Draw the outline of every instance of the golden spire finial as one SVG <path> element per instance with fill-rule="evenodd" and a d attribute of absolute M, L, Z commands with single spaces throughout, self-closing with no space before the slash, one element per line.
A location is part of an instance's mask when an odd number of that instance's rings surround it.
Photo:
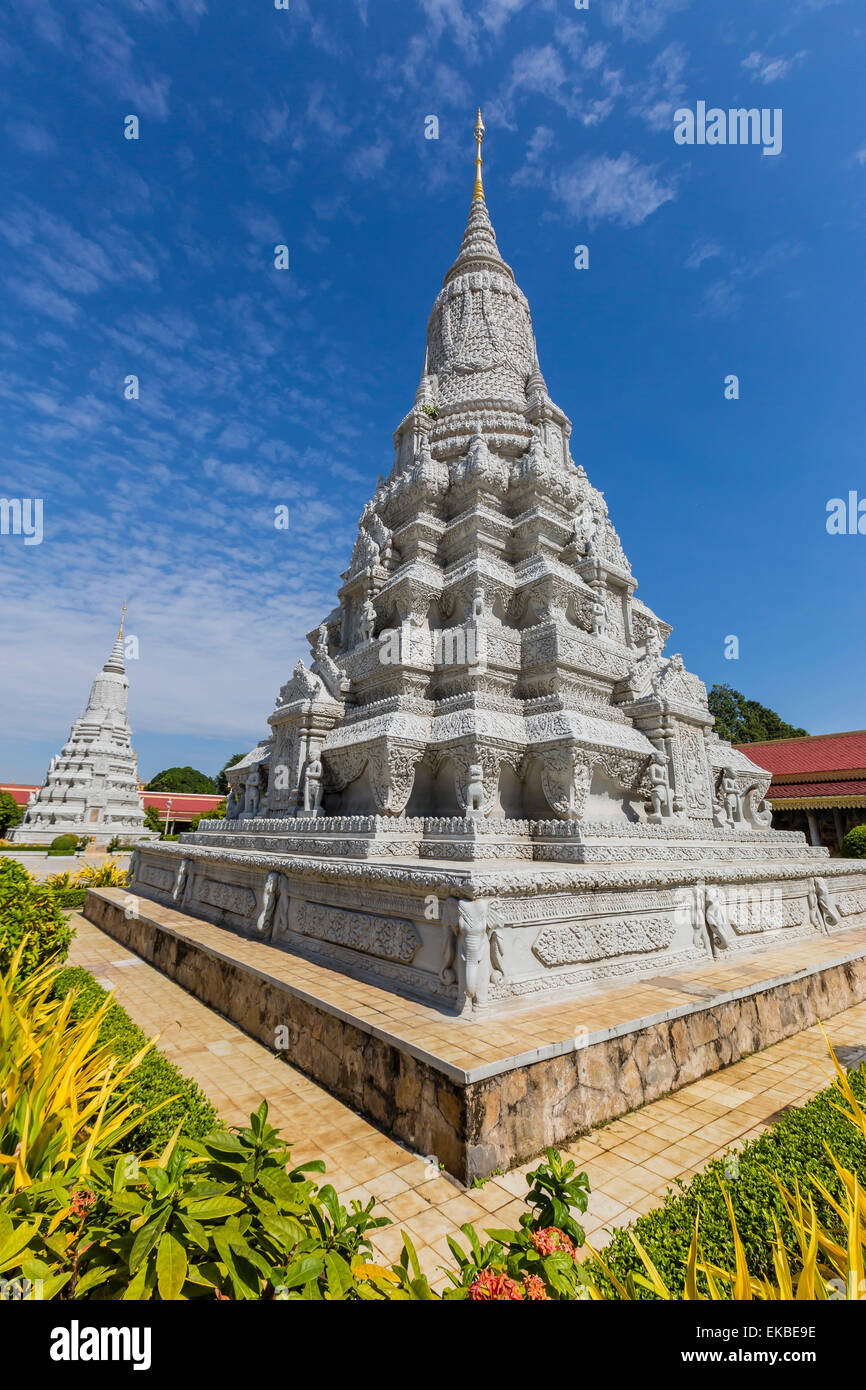
<path fill-rule="evenodd" d="M 473 193 L 473 200 L 480 199 L 484 202 L 484 194 L 482 178 L 482 142 L 485 132 L 485 128 L 479 106 L 477 114 L 477 118 L 474 132 L 477 144 L 476 161 L 476 175 Z"/>
<path fill-rule="evenodd" d="M 121 640 L 123 636 L 123 632 L 125 617 L 126 608 L 127 606 L 126 601 L 124 601 L 122 611 L 120 627 L 117 640 Z"/>

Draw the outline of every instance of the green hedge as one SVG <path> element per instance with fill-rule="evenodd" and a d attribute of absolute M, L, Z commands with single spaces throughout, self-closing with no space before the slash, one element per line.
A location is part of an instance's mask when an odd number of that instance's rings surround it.
<path fill-rule="evenodd" d="M 51 888 L 38 882 L 14 859 L 3 857 L 0 861 L 0 971 L 6 971 L 13 955 L 25 935 L 29 938 L 22 960 L 22 971 L 27 975 L 52 956 L 64 961 L 73 934 Z"/>
<path fill-rule="evenodd" d="M 54 893 L 56 905 L 65 911 L 80 910 L 84 907 L 87 889 L 83 887 L 69 887 L 60 889 L 55 889 Z"/>
<path fill-rule="evenodd" d="M 195 1081 L 187 1077 L 159 1051 L 152 1049 L 131 1075 L 129 1084 L 135 1098 L 145 1109 L 171 1096 L 178 1097 L 155 1115 L 143 1121 L 131 1134 L 127 1142 L 130 1151 L 140 1152 L 151 1147 L 159 1153 L 182 1117 L 186 1119 L 181 1133 L 192 1139 L 200 1139 L 220 1123 L 215 1110 Z M 99 1043 L 108 1043 L 120 1061 L 126 1061 L 144 1045 L 148 1038 L 116 1001 L 108 1009 L 99 1031 Z M 77 1020 L 86 1017 L 101 1005 L 107 993 L 86 970 L 75 966 L 59 972 L 54 988 L 57 997 L 64 997 L 73 987 L 78 993 L 72 1007 L 72 1017 Z"/>
<path fill-rule="evenodd" d="M 726 1174 L 724 1158 L 712 1161 L 700 1175 L 666 1194 L 664 1205 L 639 1218 L 631 1227 L 671 1290 L 683 1290 L 685 1265 L 696 1216 L 700 1212 L 700 1246 L 718 1266 L 735 1268 L 734 1238 L 718 1179 L 722 1180 L 731 1199 L 751 1275 L 774 1277 L 772 1258 L 773 1212 L 777 1216 L 790 1253 L 799 1250 L 773 1175 L 791 1191 L 797 1181 L 803 1194 L 814 1201 L 820 1225 L 835 1233 L 843 1247 L 846 1243 L 842 1223 L 809 1179 L 816 1176 L 839 1201 L 843 1190 L 830 1159 L 827 1145 L 839 1163 L 857 1174 L 862 1186 L 866 1186 L 866 1142 L 839 1109 L 839 1093 L 831 1086 L 802 1106 L 790 1110 L 766 1133 L 745 1144 L 736 1154 L 737 1168 Z M 618 1231 L 602 1254 L 614 1274 L 622 1280 L 629 1271 L 645 1272 L 626 1230 Z M 862 1066 L 848 1075 L 859 1102 L 866 1103 L 866 1067 Z"/>

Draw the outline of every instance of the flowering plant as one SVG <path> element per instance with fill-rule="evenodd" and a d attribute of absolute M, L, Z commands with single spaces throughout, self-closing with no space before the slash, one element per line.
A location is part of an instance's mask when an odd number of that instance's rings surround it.
<path fill-rule="evenodd" d="M 575 1163 L 570 1160 L 564 1162 L 556 1149 L 548 1148 L 545 1162 L 526 1175 L 530 1190 L 525 1199 L 527 1207 L 517 1230 L 487 1230 L 488 1241 L 483 1246 L 473 1227 L 467 1223 L 461 1229 L 469 1244 L 466 1252 L 454 1238 L 447 1239 L 458 1267 L 448 1273 L 453 1286 L 444 1293 L 445 1299 L 467 1299 L 473 1301 L 530 1301 L 573 1300 L 584 1295 L 586 1278 L 578 1262 L 578 1251 L 586 1236 L 571 1211 L 585 1212 L 588 1204 L 589 1185 L 586 1173 L 575 1174 Z"/>

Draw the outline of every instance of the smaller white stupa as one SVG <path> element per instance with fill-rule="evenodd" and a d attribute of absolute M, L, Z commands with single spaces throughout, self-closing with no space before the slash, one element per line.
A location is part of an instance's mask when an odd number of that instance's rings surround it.
<path fill-rule="evenodd" d="M 87 837 L 104 846 L 118 836 L 123 842 L 155 837 L 155 832 L 144 829 L 144 807 L 139 791 L 136 762 L 127 715 L 129 681 L 125 671 L 122 616 L 120 630 L 108 660 L 94 680 L 86 708 L 76 720 L 60 753 L 52 758 L 42 788 L 32 795 L 21 823 L 9 833 L 15 843 L 45 843 L 64 833 Z"/>

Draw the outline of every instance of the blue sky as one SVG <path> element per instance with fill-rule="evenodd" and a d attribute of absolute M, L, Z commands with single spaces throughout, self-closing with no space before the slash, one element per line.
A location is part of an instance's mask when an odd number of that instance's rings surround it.
<path fill-rule="evenodd" d="M 646 602 L 675 626 L 670 645 L 709 684 L 725 680 L 815 733 L 866 725 L 863 601 L 866 535 L 828 536 L 827 500 L 866 492 L 863 324 L 866 203 L 866 14 L 859 0 L 592 0 L 582 12 L 569 0 L 296 0 L 283 12 L 266 0 L 78 0 L 71 4 L 7 0 L 0 43 L 4 199 L 0 205 L 2 496 L 44 499 L 43 544 L 0 535 L 0 780 L 40 780 L 110 647 L 124 597 L 140 658 L 130 662 L 130 714 L 143 775 L 180 761 L 210 770 L 263 735 L 276 691 L 307 646 L 303 635 L 332 607 L 362 505 L 392 461 L 391 433 L 414 399 L 430 307 L 460 242 L 472 192 L 474 108 L 485 109 L 485 188 L 500 247 L 531 303 L 542 367 L 552 395 L 573 420 L 572 453 L 604 492 Z M 765 157 L 757 146 L 677 146 L 673 111 L 697 104 L 783 109 L 783 152 Z M 289 532 L 273 528 L 274 506 L 290 506 Z M 274 245 L 289 246 L 290 270 L 274 269 Z M 590 269 L 574 269 L 575 244 L 590 247 Z M 740 400 L 724 400 L 724 378 L 739 376 Z M 123 399 L 127 375 L 140 377 L 140 400 Z M 123 139 L 126 115 L 139 116 L 140 139 Z M 724 660 L 726 635 L 740 637 L 739 660 Z M 439 139 L 424 139 L 427 116 L 439 118 Z"/>

